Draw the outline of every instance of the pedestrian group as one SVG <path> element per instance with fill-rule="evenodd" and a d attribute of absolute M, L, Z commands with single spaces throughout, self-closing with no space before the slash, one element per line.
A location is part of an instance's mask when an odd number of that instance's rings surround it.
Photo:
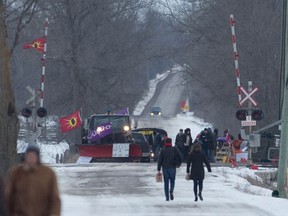
<path fill-rule="evenodd" d="M 213 132 L 211 128 L 206 128 L 198 134 L 194 141 L 192 140 L 191 131 L 188 127 L 184 130 L 180 129 L 176 137 L 175 141 L 175 145 L 176 146 L 172 147 L 172 139 L 168 138 L 164 139 L 164 143 L 163 147 L 160 151 L 158 159 L 157 170 L 158 171 L 157 176 L 161 175 L 161 167 L 164 179 L 164 190 L 166 201 L 174 200 L 174 191 L 176 175 L 176 169 L 177 165 L 174 158 L 180 158 L 181 162 L 186 162 L 187 165 L 186 170 L 187 173 L 186 180 L 193 180 L 193 189 L 195 197 L 195 201 L 198 201 L 198 197 L 203 202 L 203 181 L 205 176 L 204 167 L 204 163 L 207 168 L 208 172 L 212 172 L 210 162 L 215 162 L 214 158 L 216 153 L 217 147 L 218 129 L 213 129 Z M 224 130 L 224 136 L 228 135 L 228 130 Z"/>

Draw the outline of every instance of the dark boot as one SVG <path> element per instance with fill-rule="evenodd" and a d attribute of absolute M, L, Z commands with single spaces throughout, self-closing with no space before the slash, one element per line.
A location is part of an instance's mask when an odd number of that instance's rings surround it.
<path fill-rule="evenodd" d="M 173 200 L 174 200 L 174 196 L 173 193 L 170 193 L 170 199 Z"/>
<path fill-rule="evenodd" d="M 202 193 L 200 191 L 198 195 L 200 199 L 202 202 L 203 200 Z"/>
<path fill-rule="evenodd" d="M 193 201 L 197 202 L 198 201 L 198 197 L 196 196 L 195 195 L 195 200 Z"/>

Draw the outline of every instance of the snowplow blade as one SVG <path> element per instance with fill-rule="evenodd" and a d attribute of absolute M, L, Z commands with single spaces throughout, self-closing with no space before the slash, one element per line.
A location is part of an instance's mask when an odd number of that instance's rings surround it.
<path fill-rule="evenodd" d="M 140 145 L 136 144 L 129 144 L 129 156 L 123 157 L 113 157 L 113 144 L 97 144 L 95 145 L 83 144 L 81 145 L 77 145 L 79 149 L 79 153 L 80 157 L 92 157 L 92 160 L 89 162 L 108 161 L 140 161 L 142 157 L 142 153 Z"/>

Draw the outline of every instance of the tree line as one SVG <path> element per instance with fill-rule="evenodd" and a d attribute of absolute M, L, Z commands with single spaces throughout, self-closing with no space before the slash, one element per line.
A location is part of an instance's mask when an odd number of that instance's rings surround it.
<path fill-rule="evenodd" d="M 158 73 L 166 70 L 177 64 L 182 65 L 183 83 L 187 87 L 186 96 L 190 98 L 191 110 L 197 115 L 221 130 L 229 128 L 235 133 L 239 131 L 240 123 L 234 116 L 238 107 L 236 82 L 229 16 L 233 13 L 236 21 L 236 33 L 241 83 L 247 90 L 247 81 L 260 88 L 255 97 L 266 117 L 257 123 L 259 128 L 277 120 L 279 116 L 281 43 L 282 1 L 274 0 L 260 1 L 238 0 L 178 0 L 174 1 L 162 0 L 87 0 L 83 1 L 73 0 L 1 0 L 0 46 L 1 56 L 6 56 L 0 60 L 1 69 L 0 90 L 1 95 L 0 116 L 0 154 L 9 155 L 9 161 L 6 157 L 1 157 L 0 162 L 6 161 L 5 169 L 13 160 L 16 150 L 16 141 L 18 132 L 17 113 L 26 106 L 25 102 L 30 96 L 26 88 L 27 84 L 36 89 L 40 88 L 41 54 L 34 50 L 23 50 L 22 45 L 44 35 L 43 21 L 49 17 L 49 27 L 47 43 L 47 56 L 44 104 L 49 114 L 61 116 L 71 113 L 82 107 L 84 117 L 93 113 L 102 113 L 108 110 L 117 110 L 127 106 L 131 109 L 141 98 L 148 85 L 148 81 Z"/>

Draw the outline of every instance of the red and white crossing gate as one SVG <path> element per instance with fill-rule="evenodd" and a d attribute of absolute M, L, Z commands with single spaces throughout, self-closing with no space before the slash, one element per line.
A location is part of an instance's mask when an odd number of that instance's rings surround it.
<path fill-rule="evenodd" d="M 235 24 L 234 16 L 231 13 L 230 18 L 230 23 L 232 36 L 233 52 L 233 56 L 235 64 L 235 71 L 237 83 L 237 88 L 238 98 L 239 104 L 241 100 L 241 92 L 240 87 L 241 89 L 240 79 L 239 62 L 238 63 L 239 56 L 237 50 L 236 41 Z"/>
<path fill-rule="evenodd" d="M 252 96 L 254 93 L 258 91 L 258 89 L 257 87 L 251 90 L 252 91 L 247 91 L 241 86 L 240 81 L 239 61 L 239 55 L 237 50 L 236 41 L 235 24 L 235 20 L 233 15 L 231 13 L 230 18 L 230 22 L 232 37 L 233 50 L 233 54 L 235 65 L 235 70 L 237 85 L 238 101 L 240 106 L 241 106 L 248 100 L 254 105 L 252 106 L 256 106 L 258 105 L 254 98 Z M 242 93 L 244 94 L 244 98 L 242 98 L 242 94 L 240 93 Z"/>
<path fill-rule="evenodd" d="M 252 96 L 255 93 L 259 90 L 257 87 L 254 88 L 250 91 L 249 92 L 247 91 L 241 86 L 240 88 L 241 92 L 246 96 L 240 100 L 242 101 L 239 102 L 239 105 L 242 106 L 244 102 L 246 102 L 248 100 L 255 106 L 259 105 L 258 104 Z"/>

